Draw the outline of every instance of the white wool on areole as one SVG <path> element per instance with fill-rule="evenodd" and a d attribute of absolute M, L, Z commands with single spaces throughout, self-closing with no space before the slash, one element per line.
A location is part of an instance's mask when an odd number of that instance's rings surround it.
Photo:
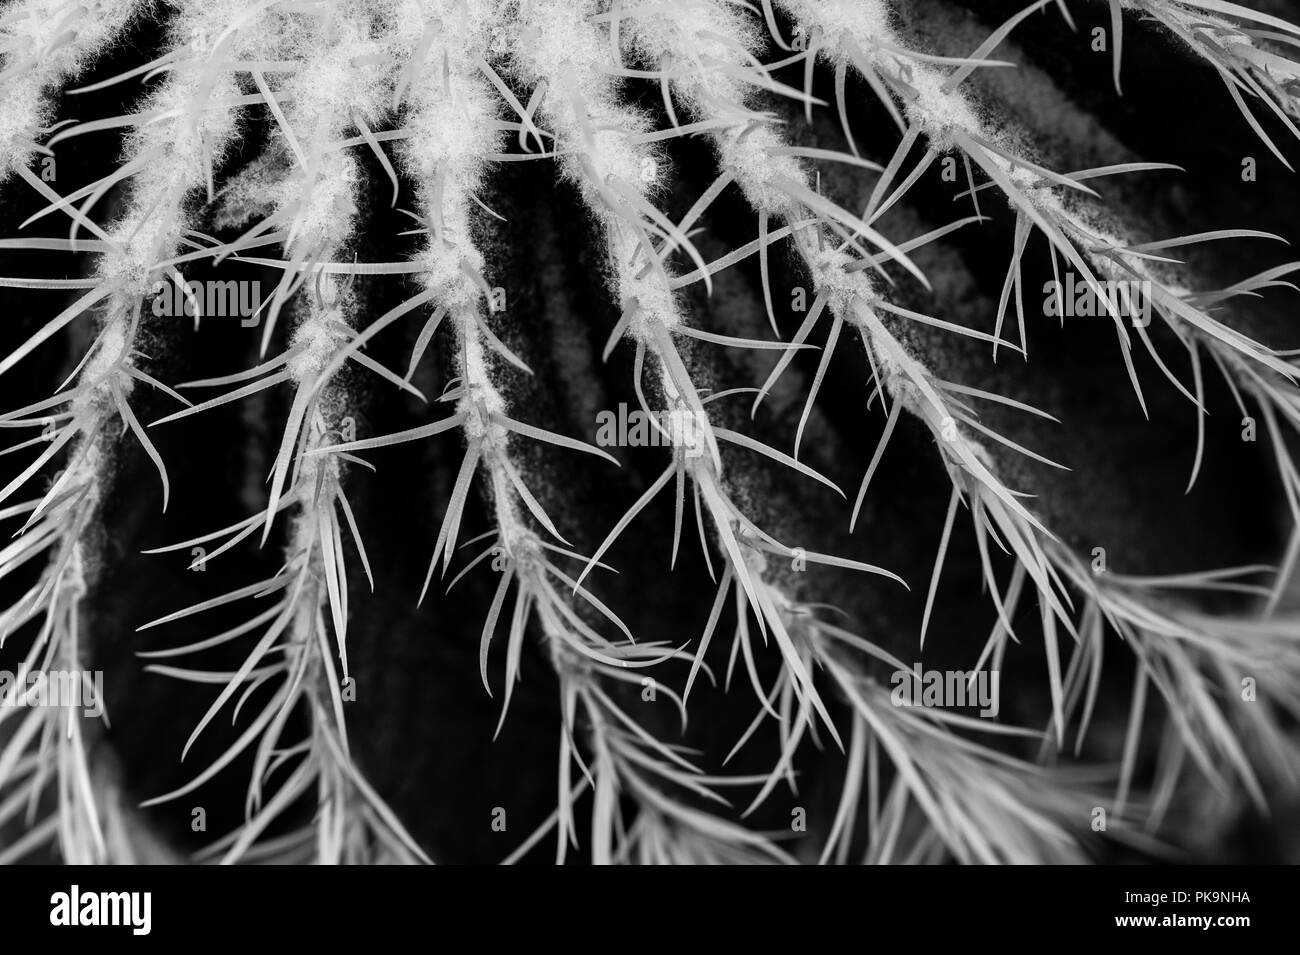
<path fill-rule="evenodd" d="M 35 150 L 39 131 L 49 118 L 53 107 L 52 94 L 58 85 L 81 74 L 89 64 L 144 7 L 144 0 L 94 0 L 74 5 L 62 0 L 21 0 L 6 7 L 0 26 L 0 48 L 8 48 L 20 62 L 26 61 L 28 68 L 16 73 L 8 68 L 0 88 L 0 178 L 27 162 Z"/>
<path fill-rule="evenodd" d="M 406 162 L 419 171 L 421 183 L 439 179 L 447 189 L 459 193 L 470 192 L 478 187 L 486 172 L 485 156 L 499 150 L 502 145 L 502 132 L 493 125 L 497 109 L 495 100 L 483 79 L 472 74 L 453 72 L 454 81 L 444 88 L 440 74 L 421 73 L 407 93 L 410 109 L 407 125 L 410 134 L 401 146 Z"/>

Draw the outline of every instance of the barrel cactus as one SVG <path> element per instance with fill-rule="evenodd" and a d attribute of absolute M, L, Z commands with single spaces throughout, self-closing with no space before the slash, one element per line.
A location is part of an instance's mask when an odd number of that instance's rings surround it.
<path fill-rule="evenodd" d="M 0 9 L 0 254 L 4 544 L 0 552 L 0 857 L 2 861 L 780 863 L 1230 861 L 1300 858 L 1283 837 L 1300 803 L 1299 396 L 1291 316 L 1300 106 L 1300 32 L 1279 0 L 977 0 L 9 0 Z"/>

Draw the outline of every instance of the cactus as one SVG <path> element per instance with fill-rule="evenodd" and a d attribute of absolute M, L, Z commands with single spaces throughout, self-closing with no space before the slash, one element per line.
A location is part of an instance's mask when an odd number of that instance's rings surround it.
<path fill-rule="evenodd" d="M 1286 317 L 1300 113 L 1300 31 L 1271 0 L 758 0 L 87 0 L 11 0 L 0 9 L 0 283 L 8 307 L 0 363 L 6 462 L 0 583 L 0 860 L 257 862 L 986 863 L 1295 858 L 1296 847 L 1261 846 L 1300 805 L 1299 370 Z"/>

